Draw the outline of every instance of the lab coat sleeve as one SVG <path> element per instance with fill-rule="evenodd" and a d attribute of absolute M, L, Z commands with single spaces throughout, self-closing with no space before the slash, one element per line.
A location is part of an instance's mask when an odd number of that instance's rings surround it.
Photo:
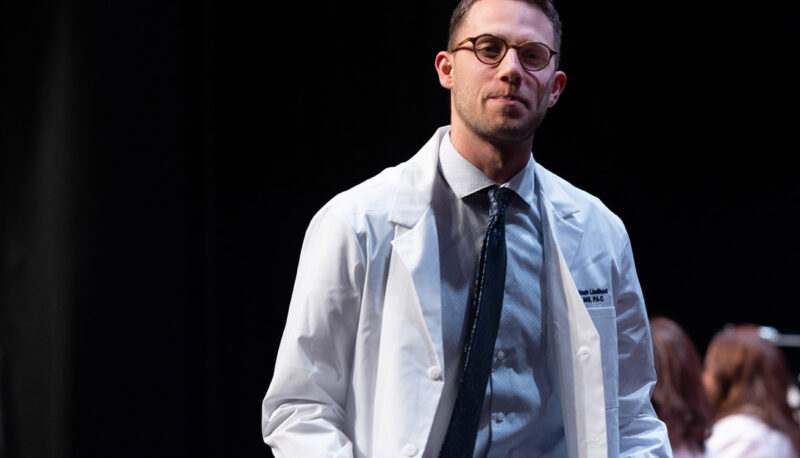
<path fill-rule="evenodd" d="M 619 439 L 620 457 L 671 457 L 672 455 L 665 425 L 658 419 L 651 403 L 651 393 L 656 381 L 650 333 L 642 292 L 638 279 L 629 240 L 626 233 L 621 252 L 617 284 L 615 288 L 615 302 L 617 310 L 617 322 L 619 369 Z"/>
<path fill-rule="evenodd" d="M 365 267 L 365 255 L 356 233 L 342 215 L 326 206 L 313 218 L 302 246 L 297 275 L 290 303 L 286 325 L 279 349 L 273 377 L 262 405 L 262 436 L 276 457 L 352 457 L 353 443 L 343 430 L 346 403 L 350 381 Z"/>

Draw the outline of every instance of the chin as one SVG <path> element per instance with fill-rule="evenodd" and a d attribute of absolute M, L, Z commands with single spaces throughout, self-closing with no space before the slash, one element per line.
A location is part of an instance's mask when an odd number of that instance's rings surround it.
<path fill-rule="evenodd" d="M 478 113 L 467 110 L 459 110 L 460 106 L 456 104 L 456 111 L 465 127 L 476 135 L 494 143 L 505 144 L 511 144 L 526 141 L 530 141 L 544 116 L 530 111 L 521 112 L 518 109 Z"/>
<path fill-rule="evenodd" d="M 519 141 L 526 140 L 533 137 L 535 131 L 539 124 L 538 120 L 524 119 L 506 119 L 496 125 L 493 131 L 495 138 L 502 139 L 509 141 Z"/>

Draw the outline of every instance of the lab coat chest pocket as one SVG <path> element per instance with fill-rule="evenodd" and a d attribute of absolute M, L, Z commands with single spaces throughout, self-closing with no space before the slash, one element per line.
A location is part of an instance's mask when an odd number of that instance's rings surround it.
<path fill-rule="evenodd" d="M 602 358 L 604 393 L 606 409 L 618 408 L 618 348 L 616 320 L 616 311 L 614 307 L 589 307 L 587 310 L 600 338 L 600 342 Z"/>

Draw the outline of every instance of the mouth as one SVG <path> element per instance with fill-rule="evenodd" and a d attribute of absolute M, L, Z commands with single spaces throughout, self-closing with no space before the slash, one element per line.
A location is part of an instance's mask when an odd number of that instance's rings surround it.
<path fill-rule="evenodd" d="M 492 94 L 487 98 L 489 99 L 498 101 L 502 103 L 513 104 L 520 104 L 526 107 L 528 106 L 528 101 L 514 94 L 507 94 L 501 93 L 499 94 Z"/>

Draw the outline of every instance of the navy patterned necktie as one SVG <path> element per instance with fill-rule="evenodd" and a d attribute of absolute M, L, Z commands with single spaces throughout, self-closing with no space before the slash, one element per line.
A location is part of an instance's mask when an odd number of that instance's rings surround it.
<path fill-rule="evenodd" d="M 440 458 L 459 458 L 472 457 L 476 440 L 500 319 L 504 294 L 506 267 L 505 214 L 507 206 L 514 194 L 513 190 L 503 187 L 494 187 L 489 190 L 490 208 L 490 216 L 475 277 L 474 293 L 472 300 L 467 339 L 464 349 L 464 366 L 454 407 L 440 454 Z"/>

